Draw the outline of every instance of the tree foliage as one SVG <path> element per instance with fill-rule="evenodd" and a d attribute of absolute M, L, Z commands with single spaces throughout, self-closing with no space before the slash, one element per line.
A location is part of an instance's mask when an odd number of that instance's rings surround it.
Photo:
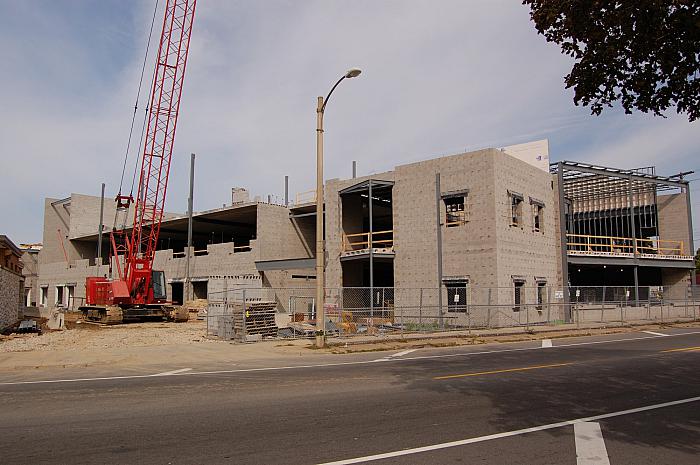
<path fill-rule="evenodd" d="M 559 44 L 563 53 L 574 58 L 575 63 L 565 80 L 566 88 L 574 89 L 574 103 L 590 107 L 592 114 L 599 115 L 605 107 L 610 107 L 618 100 L 627 114 L 636 110 L 661 116 L 671 106 L 680 114 L 686 113 L 690 122 L 700 118 L 700 0 L 523 0 L 523 4 L 530 7 L 532 19 L 538 32 L 544 35 L 547 41 Z"/>

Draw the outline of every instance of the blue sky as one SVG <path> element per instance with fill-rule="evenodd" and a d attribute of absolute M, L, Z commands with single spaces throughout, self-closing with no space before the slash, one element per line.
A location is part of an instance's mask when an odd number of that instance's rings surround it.
<path fill-rule="evenodd" d="M 511 0 L 432 1 L 260 1 L 198 0 L 166 208 L 170 211 L 186 211 L 189 152 L 197 152 L 196 210 L 215 208 L 230 202 L 230 187 L 245 186 L 255 195 L 283 195 L 284 175 L 289 175 L 291 193 L 313 189 L 315 172 L 315 102 L 348 67 L 360 67 L 364 74 L 339 87 L 326 111 L 326 178 L 349 177 L 353 160 L 357 160 L 359 175 L 391 169 L 395 165 L 471 149 L 512 144 L 548 137 L 552 160 L 570 159 L 623 168 L 656 165 L 660 175 L 700 168 L 697 154 L 700 141 L 700 126 L 670 112 L 665 119 L 642 114 L 626 115 L 617 107 L 596 118 L 585 108 L 573 106 L 571 92 L 564 89 L 563 79 L 572 62 L 535 32 L 526 8 Z M 103 181 L 110 197 L 116 194 L 154 1 L 0 0 L 0 103 L 0 156 L 3 168 L 3 194 L 0 198 L 1 230 L 16 242 L 42 241 L 43 198 L 64 198 L 74 192 L 98 195 Z M 693 187 L 696 243 L 700 240 L 700 191 Z M 165 0 L 160 0 L 157 23 Z"/>

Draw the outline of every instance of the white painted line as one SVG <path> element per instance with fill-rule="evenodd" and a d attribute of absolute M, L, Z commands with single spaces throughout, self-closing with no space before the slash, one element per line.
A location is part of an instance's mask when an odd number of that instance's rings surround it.
<path fill-rule="evenodd" d="M 553 347 L 551 339 L 544 339 L 543 338 L 541 347 L 544 348 L 549 348 Z"/>
<path fill-rule="evenodd" d="M 574 424 L 574 431 L 577 461 L 577 465 L 610 465 L 610 463 L 599 422 L 583 422 Z"/>
<path fill-rule="evenodd" d="M 649 331 L 641 331 L 643 332 L 652 335 L 663 337 L 667 337 L 670 335 L 657 332 Z"/>
<path fill-rule="evenodd" d="M 455 441 L 408 449 L 399 450 L 385 453 L 365 456 L 324 463 L 318 465 L 347 465 L 367 462 L 438 450 L 461 446 L 530 433 L 583 423 L 658 409 L 700 401 L 700 396 L 684 399 L 615 412 L 588 417 L 575 419 L 517 430 Z"/>
<path fill-rule="evenodd" d="M 342 362 L 311 365 L 302 365 L 275 367 L 266 367 L 243 369 L 221 370 L 194 372 L 184 372 L 174 374 L 170 376 L 200 375 L 244 373 L 289 370 L 303 368 L 315 368 L 341 366 L 351 365 L 370 364 L 379 361 L 388 361 L 391 359 L 381 359 L 379 360 L 372 360 L 348 362 Z M 132 375 L 69 379 L 48 380 L 28 381 L 6 382 L 0 383 L 0 386 L 5 385 L 49 384 L 58 383 L 111 380 L 136 379 L 159 377 L 159 374 L 151 374 L 147 375 Z"/>
<path fill-rule="evenodd" d="M 533 347 L 483 351 L 464 353 L 433 355 L 429 355 L 403 358 L 395 361 L 407 361 L 427 359 L 459 357 L 488 354 L 514 352 L 538 350 L 542 347 Z M 561 348 L 581 346 L 592 345 L 606 344 L 654 339 L 661 337 L 659 336 L 643 336 L 637 337 L 610 340 L 573 343 L 565 344 L 559 344 L 554 348 Z M 665 334 L 664 337 L 675 337 L 700 334 L 700 331 L 692 331 L 690 332 L 671 334 Z"/>
<path fill-rule="evenodd" d="M 401 358 L 388 358 L 309 365 L 303 365 L 276 367 L 265 367 L 245 369 L 202 371 L 192 371 L 174 374 L 173 376 L 224 374 L 275 371 L 309 368 L 319 368 L 370 364 L 378 362 L 402 362 L 419 360 L 474 356 L 491 354 L 540 350 L 539 346 L 533 347 L 493 350 L 451 354 L 429 355 Z M 70 379 L 0 382 L 0 386 L 11 385 L 50 384 L 57 383 L 110 380 L 152 378 L 157 375 L 134 375 L 99 377 Z M 661 336 L 647 336 L 601 341 L 595 341 L 564 344 L 559 344 L 553 348 L 560 348 L 634 341 L 655 339 Z M 700 330 L 684 333 L 668 334 L 663 337 L 675 337 L 700 334 Z"/>
<path fill-rule="evenodd" d="M 405 350 L 389 356 L 390 358 L 394 358 L 401 357 L 410 353 L 414 352 L 419 349 L 408 349 L 410 350 Z"/>
<path fill-rule="evenodd" d="M 180 369 L 161 373 L 159 373 L 152 376 L 169 376 L 174 375 L 192 370 L 192 368 L 182 368 L 184 369 Z"/>

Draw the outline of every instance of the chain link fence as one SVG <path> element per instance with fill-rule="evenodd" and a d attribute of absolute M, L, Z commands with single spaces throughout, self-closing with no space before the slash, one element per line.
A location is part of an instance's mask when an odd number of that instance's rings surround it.
<path fill-rule="evenodd" d="M 487 288 L 464 285 L 435 288 L 353 287 L 325 289 L 325 332 L 328 337 L 346 337 L 450 331 L 464 331 L 521 327 L 525 330 L 538 326 L 573 325 L 577 327 L 628 325 L 632 323 L 690 321 L 698 320 L 700 310 L 700 287 L 665 289 L 659 286 L 639 287 L 637 295 L 634 286 L 595 286 L 560 288 L 543 285 Z M 311 338 L 316 334 L 317 313 L 314 288 L 240 288 L 209 293 L 208 307 L 205 316 L 208 335 L 235 341 L 248 342 L 271 338 Z M 566 292 L 570 302 L 564 301 Z"/>

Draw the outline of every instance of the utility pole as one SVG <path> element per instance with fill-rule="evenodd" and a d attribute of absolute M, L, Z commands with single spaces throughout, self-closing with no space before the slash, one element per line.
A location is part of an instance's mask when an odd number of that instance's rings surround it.
<path fill-rule="evenodd" d="M 442 290 L 443 271 L 442 256 L 442 240 L 441 217 L 441 207 L 440 203 L 441 199 L 441 186 L 440 173 L 436 173 L 436 178 L 435 182 L 436 190 L 436 211 L 437 243 L 437 268 L 438 280 L 437 285 L 439 318 L 440 329 L 444 328 L 443 315 Z"/>
<path fill-rule="evenodd" d="M 185 281 L 184 285 L 185 289 L 185 296 L 183 304 L 190 300 L 190 259 L 192 244 L 193 205 L 194 172 L 195 166 L 195 154 L 191 153 L 190 179 L 189 184 L 188 211 L 188 230 L 187 243 L 186 260 Z"/>
<path fill-rule="evenodd" d="M 316 331 L 315 338 L 316 346 L 320 348 L 324 347 L 326 342 L 325 327 L 325 309 L 324 305 L 325 291 L 325 253 L 324 230 L 324 195 L 323 164 L 324 159 L 323 148 L 323 118 L 325 108 L 334 90 L 344 79 L 357 77 L 361 72 L 358 68 L 352 68 L 339 79 L 331 89 L 325 99 L 321 96 L 317 97 L 316 160 L 317 175 L 316 180 L 316 296 L 314 304 L 316 311 Z"/>

